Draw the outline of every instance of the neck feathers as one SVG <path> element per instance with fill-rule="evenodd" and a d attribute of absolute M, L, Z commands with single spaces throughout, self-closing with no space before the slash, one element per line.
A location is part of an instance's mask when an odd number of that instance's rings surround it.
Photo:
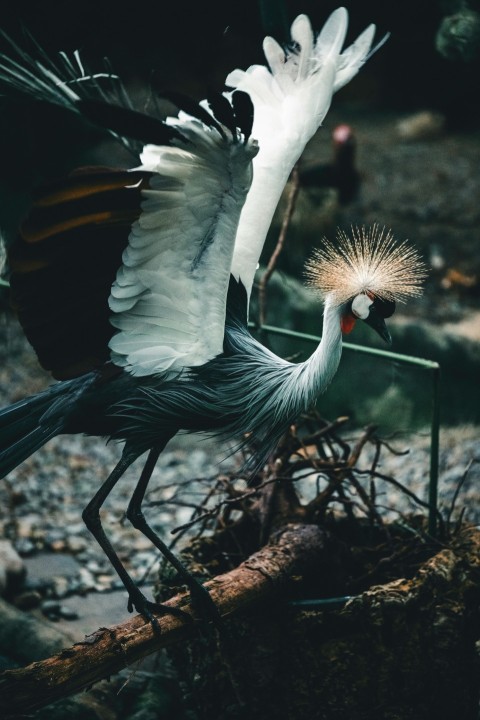
<path fill-rule="evenodd" d="M 265 462 L 283 434 L 301 413 L 309 409 L 328 386 L 336 372 L 341 356 L 342 342 L 340 324 L 340 308 L 327 301 L 325 308 L 323 333 L 321 342 L 311 357 L 303 363 L 296 364 L 286 361 L 272 353 L 253 338 L 239 318 L 232 315 L 225 335 L 225 356 L 212 361 L 210 369 L 219 381 L 217 387 L 219 403 L 225 402 L 225 414 L 230 420 L 220 433 L 230 438 L 248 433 L 255 447 L 255 456 L 252 462 L 256 468 Z M 233 281 L 233 288 L 242 287 Z"/>
<path fill-rule="evenodd" d="M 331 382 L 338 368 L 342 351 L 342 337 L 340 323 L 341 308 L 335 305 L 327 298 L 325 305 L 322 338 L 320 343 L 313 354 L 304 363 L 293 365 L 289 384 L 289 391 L 295 397 L 298 404 L 297 412 L 304 412 L 314 403 L 317 397 L 325 391 Z"/>

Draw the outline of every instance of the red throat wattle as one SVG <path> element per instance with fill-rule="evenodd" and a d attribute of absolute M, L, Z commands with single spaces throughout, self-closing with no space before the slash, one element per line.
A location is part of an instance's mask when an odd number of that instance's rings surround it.
<path fill-rule="evenodd" d="M 348 314 L 342 315 L 340 325 L 341 323 L 341 330 L 343 334 L 349 334 L 353 329 L 355 325 L 356 319 L 351 313 L 346 313 Z"/>

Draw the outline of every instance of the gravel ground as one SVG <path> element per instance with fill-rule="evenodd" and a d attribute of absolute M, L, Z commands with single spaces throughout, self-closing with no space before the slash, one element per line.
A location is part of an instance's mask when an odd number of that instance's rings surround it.
<path fill-rule="evenodd" d="M 120 447 L 113 444 L 106 445 L 102 440 L 73 436 L 64 436 L 53 440 L 13 472 L 0 490 L 0 502 L 4 510 L 0 515 L 0 532 L 17 535 L 15 545 L 20 554 L 27 555 L 43 550 L 73 553 L 83 567 L 77 590 L 103 590 L 121 587 L 107 560 L 84 525 L 81 516 L 82 511 L 120 457 Z M 164 453 L 155 471 L 145 505 L 171 500 L 169 504 L 149 509 L 147 513 L 153 527 L 168 540 L 170 530 L 189 521 L 191 514 L 190 503 L 198 502 L 202 495 L 202 489 L 194 480 L 217 474 L 218 467 L 215 461 L 216 448 L 209 444 L 206 449 L 178 440 L 169 452 Z M 102 510 L 102 521 L 121 559 L 135 578 L 139 581 L 158 556 L 146 538 L 135 530 L 123 517 L 141 465 L 140 461 L 121 480 Z M 174 497 L 179 486 L 187 483 L 188 487 L 181 495 L 181 505 L 176 504 Z"/>
<path fill-rule="evenodd" d="M 10 475 L 7 481 L 0 483 L 0 536 L 16 537 L 15 546 L 21 555 L 31 556 L 44 551 L 73 555 L 80 566 L 79 572 L 69 577 L 55 576 L 51 595 L 61 597 L 80 592 L 112 590 L 121 586 L 104 555 L 83 524 L 80 513 L 118 460 L 122 448 L 114 443 L 106 444 L 100 439 L 77 436 L 62 436 L 51 441 Z M 161 457 L 154 474 L 146 501 L 147 514 L 154 528 L 167 540 L 171 537 L 170 530 L 190 520 L 193 504 L 199 501 L 206 489 L 194 479 L 215 477 L 219 471 L 233 471 L 239 460 L 228 456 L 228 450 L 211 440 L 194 436 L 180 436 L 172 441 Z M 477 428 L 468 426 L 442 430 L 440 459 L 440 505 L 447 511 L 460 481 L 465 479 L 457 499 L 454 517 L 465 507 L 467 520 L 480 524 L 478 482 L 480 478 L 480 448 Z M 139 470 L 139 463 L 128 472 L 108 499 L 102 512 L 103 522 L 120 557 L 134 578 L 140 580 L 157 565 L 158 555 L 147 540 L 122 519 Z M 45 384 L 47 377 L 39 368 L 28 344 L 13 322 L 2 326 L 3 340 L 2 347 L 8 348 L 8 357 L 0 369 L 0 396 L 2 404 L 37 390 Z M 391 441 L 396 450 L 409 450 L 408 454 L 399 456 L 384 451 L 379 471 L 403 483 L 425 501 L 428 495 L 429 443 L 428 431 L 410 436 L 399 436 Z M 390 518 L 417 509 L 406 496 L 387 483 L 377 483 L 378 500 Z M 369 467 L 369 455 L 366 451 L 360 462 L 361 469 Z M 313 477 L 302 485 L 306 493 L 310 493 L 314 482 Z M 150 506 L 161 501 L 162 505 Z"/>
<path fill-rule="evenodd" d="M 478 251 L 478 164 L 475 160 L 480 142 L 479 133 L 441 134 L 430 137 L 400 137 L 397 114 L 369 114 L 351 104 L 329 114 L 324 131 L 307 148 L 306 161 L 325 160 L 331 156 L 329 133 L 338 122 L 351 122 L 358 139 L 358 165 L 362 174 L 362 190 L 357 200 L 340 210 L 339 225 L 376 222 L 394 227 L 397 237 L 411 237 L 437 270 L 429 275 L 424 298 L 408 305 L 408 311 L 428 322 L 454 323 L 457 333 L 468 320 L 468 337 L 480 339 L 478 293 L 480 270 Z M 112 588 L 119 585 L 102 553 L 82 523 L 81 512 L 118 460 L 120 448 L 97 439 L 63 436 L 52 441 L 11 474 L 7 483 L 0 482 L 0 534 L 17 535 L 17 548 L 26 555 L 43 551 L 74 554 L 82 570 L 75 582 L 66 588 L 64 580 L 59 580 L 58 593 L 79 590 Z M 180 482 L 185 484 L 180 503 L 149 508 L 147 517 L 166 540 L 170 530 L 190 519 L 191 506 L 205 490 L 192 483 L 192 478 L 215 476 L 227 451 L 208 441 L 189 436 L 173 440 L 160 458 L 146 502 L 169 499 Z M 460 427 L 442 430 L 440 460 L 440 505 L 448 510 L 458 484 L 465 479 L 456 502 L 456 516 L 464 507 L 468 520 L 480 524 L 480 513 L 477 490 L 480 473 L 480 446 L 476 427 Z M 50 380 L 41 370 L 15 321 L 0 318 L 0 405 L 39 391 Z M 122 520 L 138 471 L 137 465 L 123 479 L 107 502 L 102 516 L 114 546 L 134 577 L 141 578 L 157 557 L 147 541 Z M 398 456 L 384 452 L 380 470 L 403 483 L 424 500 L 428 495 L 429 443 L 428 432 L 395 438 L 396 449 L 410 449 L 407 455 Z M 411 510 L 411 502 L 391 485 L 377 483 L 378 499 L 391 518 Z M 476 275 L 474 288 L 455 287 L 447 292 L 442 282 L 449 267 Z M 222 471 L 235 468 L 235 457 L 221 464 Z M 314 216 L 315 236 L 322 219 Z M 366 454 L 360 462 L 368 467 Z"/>

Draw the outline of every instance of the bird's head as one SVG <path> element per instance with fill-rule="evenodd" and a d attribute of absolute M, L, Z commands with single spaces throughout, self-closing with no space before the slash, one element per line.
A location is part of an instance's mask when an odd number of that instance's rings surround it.
<path fill-rule="evenodd" d="M 306 266 L 306 276 L 308 284 L 321 294 L 325 301 L 339 308 L 341 330 L 346 334 L 352 330 L 357 320 L 361 320 L 372 327 L 387 343 L 392 342 L 384 320 L 393 315 L 397 302 L 403 302 L 410 296 L 419 296 L 422 291 L 422 282 L 426 274 L 426 268 L 415 249 L 405 241 L 399 243 L 395 241 L 391 232 L 374 225 L 370 228 L 352 228 L 351 236 L 339 230 L 336 245 L 325 239 L 323 246 L 315 251 Z"/>

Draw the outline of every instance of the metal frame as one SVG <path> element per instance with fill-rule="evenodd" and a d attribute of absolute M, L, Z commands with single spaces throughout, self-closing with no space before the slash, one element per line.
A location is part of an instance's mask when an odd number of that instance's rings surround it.
<path fill-rule="evenodd" d="M 435 536 L 437 531 L 438 492 L 439 452 L 440 411 L 440 366 L 438 362 L 434 361 L 375 348 L 344 342 L 343 347 L 346 351 L 357 352 L 384 358 L 388 360 L 412 366 L 416 366 L 424 369 L 431 373 L 432 385 L 432 403 L 430 433 L 430 457 L 429 480 L 429 500 L 428 531 L 431 536 Z M 260 326 L 254 323 L 250 323 L 251 327 L 260 332 L 319 344 L 321 337 L 268 325 Z"/>
<path fill-rule="evenodd" d="M 428 532 L 434 538 L 437 532 L 438 492 L 439 450 L 440 410 L 440 366 L 438 362 L 378 349 L 345 342 L 342 347 L 348 351 L 357 352 L 380 357 L 407 365 L 420 367 L 431 373 L 432 383 L 432 403 L 430 433 L 429 499 Z M 340 596 L 342 597 L 319 598 L 290 601 L 288 604 L 299 609 L 333 609 L 341 608 L 356 596 Z M 319 344 L 321 337 L 268 325 L 260 326 L 254 323 L 249 323 L 251 327 L 260 332 Z"/>
<path fill-rule="evenodd" d="M 430 535 L 435 536 L 437 528 L 439 451 L 440 407 L 440 366 L 438 362 L 412 356 L 400 354 L 385 350 L 343 342 L 343 348 L 348 351 L 362 353 L 383 358 L 408 365 L 420 367 L 432 373 L 432 406 L 430 432 L 430 459 L 429 482 L 429 507 L 428 528 Z M 319 344 L 322 337 L 269 325 L 260 326 L 250 321 L 249 326 L 260 332 Z M 0 278 L 0 285 L 9 287 L 9 282 Z"/>

